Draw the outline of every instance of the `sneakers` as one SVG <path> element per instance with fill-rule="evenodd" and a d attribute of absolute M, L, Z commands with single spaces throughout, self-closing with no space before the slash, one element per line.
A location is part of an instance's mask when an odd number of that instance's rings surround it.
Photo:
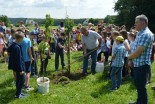
<path fill-rule="evenodd" d="M 16 81 L 13 81 L 12 84 L 15 85 L 16 85 Z"/>
<path fill-rule="evenodd" d="M 34 90 L 34 88 L 30 86 L 24 86 L 24 90 L 27 92 Z"/>
<path fill-rule="evenodd" d="M 22 93 L 20 94 L 23 96 L 28 96 L 28 94 Z"/>
<path fill-rule="evenodd" d="M 153 88 L 151 89 L 155 91 L 155 85 L 150 88 Z"/>
<path fill-rule="evenodd" d="M 82 72 L 82 76 L 87 76 L 89 74 L 86 72 Z"/>
<path fill-rule="evenodd" d="M 110 92 L 117 90 L 117 88 L 110 88 L 109 91 L 112 91 Z"/>
<path fill-rule="evenodd" d="M 95 70 L 93 73 L 92 71 L 92 75 L 95 75 L 96 74 Z"/>
<path fill-rule="evenodd" d="M 149 81 L 145 84 L 148 85 L 152 82 Z"/>
<path fill-rule="evenodd" d="M 131 104 L 138 104 L 135 102 L 131 102 L 133 103 L 128 103 Z"/>
<path fill-rule="evenodd" d="M 38 78 L 38 75 L 32 75 L 33 78 Z"/>
<path fill-rule="evenodd" d="M 117 89 L 121 88 L 119 87 L 121 86 L 117 86 Z"/>
<path fill-rule="evenodd" d="M 29 95 L 22 93 L 18 96 L 15 96 L 15 98 L 20 98 L 18 99 L 22 98 L 25 98 Z"/>

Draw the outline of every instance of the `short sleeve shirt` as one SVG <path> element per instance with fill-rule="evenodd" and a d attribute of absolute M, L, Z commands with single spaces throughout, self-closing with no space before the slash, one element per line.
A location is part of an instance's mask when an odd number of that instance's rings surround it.
<path fill-rule="evenodd" d="M 31 42 L 29 38 L 24 37 L 21 43 L 18 44 L 21 46 L 24 60 L 24 62 L 30 61 L 30 57 L 28 51 L 28 49 L 32 47 L 32 46 Z"/>
<path fill-rule="evenodd" d="M 82 43 L 86 45 L 86 49 L 92 50 L 93 49 L 97 47 L 98 45 L 98 39 L 102 37 L 98 34 L 98 33 L 94 31 L 88 30 L 89 32 L 88 36 L 82 35 Z"/>
<path fill-rule="evenodd" d="M 123 44 L 119 44 L 118 47 L 117 45 L 113 52 L 113 54 L 115 57 L 113 61 L 112 62 L 112 66 L 118 67 L 122 67 L 124 64 L 124 60 L 126 53 L 125 54 L 126 50 Z"/>
<path fill-rule="evenodd" d="M 153 34 L 149 29 L 147 26 L 146 28 L 140 31 L 138 32 L 140 33 L 137 33 L 133 48 L 133 51 L 134 53 L 139 46 L 144 46 L 145 48 L 141 55 L 138 57 L 134 59 L 133 60 L 134 67 L 138 67 L 144 65 L 151 65 L 151 58 L 150 60 L 151 56 L 152 48 L 154 39 L 154 35 Z"/>

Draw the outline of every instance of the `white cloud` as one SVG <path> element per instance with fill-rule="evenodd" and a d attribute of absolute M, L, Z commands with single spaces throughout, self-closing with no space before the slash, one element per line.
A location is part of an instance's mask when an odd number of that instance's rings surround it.
<path fill-rule="evenodd" d="M 6 15 L 10 17 L 25 17 L 40 18 L 44 18 L 47 13 L 52 15 L 53 18 L 65 18 L 66 9 L 64 8 L 67 8 L 67 12 L 70 18 L 103 18 L 107 15 L 117 14 L 113 11 L 114 4 L 114 0 L 7 0 L 7 2 L 4 0 L 0 0 L 0 5 L 1 3 L 0 10 L 0 15 Z"/>

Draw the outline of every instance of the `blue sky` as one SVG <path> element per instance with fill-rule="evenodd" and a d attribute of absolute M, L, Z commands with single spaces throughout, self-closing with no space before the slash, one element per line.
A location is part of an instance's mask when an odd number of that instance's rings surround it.
<path fill-rule="evenodd" d="M 9 17 L 17 17 L 36 18 L 45 18 L 46 13 L 47 14 L 49 14 L 54 18 L 65 18 L 66 14 L 66 9 L 68 14 L 70 18 L 103 18 L 107 15 L 112 15 L 117 14 L 113 9 L 114 5 L 114 1 L 118 1 L 116 0 L 0 0 L 0 15 L 6 15 Z"/>

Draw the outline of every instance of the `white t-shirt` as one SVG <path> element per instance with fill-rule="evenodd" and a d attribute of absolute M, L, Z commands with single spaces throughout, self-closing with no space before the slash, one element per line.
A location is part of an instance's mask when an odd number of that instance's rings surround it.
<path fill-rule="evenodd" d="M 113 56 L 115 48 L 117 47 L 117 44 L 115 40 L 112 46 L 112 56 Z"/>
<path fill-rule="evenodd" d="M 125 44 L 129 44 L 128 40 L 126 38 L 124 42 L 123 43 L 125 47 Z M 126 58 L 129 54 L 129 53 L 126 49 L 126 56 L 125 54 Z"/>

